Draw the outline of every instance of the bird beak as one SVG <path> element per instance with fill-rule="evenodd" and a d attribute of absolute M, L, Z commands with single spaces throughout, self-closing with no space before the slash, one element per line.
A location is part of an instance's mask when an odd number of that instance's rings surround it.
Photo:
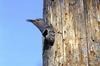
<path fill-rule="evenodd" d="M 29 22 L 34 22 L 34 20 L 28 19 L 26 20 Z"/>

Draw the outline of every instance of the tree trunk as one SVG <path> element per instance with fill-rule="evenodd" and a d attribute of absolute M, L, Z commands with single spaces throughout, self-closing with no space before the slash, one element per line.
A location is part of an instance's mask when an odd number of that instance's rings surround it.
<path fill-rule="evenodd" d="M 47 22 L 52 24 L 54 28 L 55 32 L 55 40 L 54 44 L 50 49 L 46 50 L 45 51 L 43 54 L 43 66 L 100 66 L 100 0 L 44 0 L 43 17 Z"/>

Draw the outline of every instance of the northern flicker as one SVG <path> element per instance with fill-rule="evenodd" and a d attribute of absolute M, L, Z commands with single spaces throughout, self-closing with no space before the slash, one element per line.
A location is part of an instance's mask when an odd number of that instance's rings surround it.
<path fill-rule="evenodd" d="M 46 23 L 43 19 L 40 18 L 38 19 L 33 20 L 29 19 L 27 21 L 31 22 L 39 29 L 42 34 L 44 38 L 44 49 L 49 49 L 49 47 L 53 46 L 55 39 L 55 33 L 52 25 L 50 23 L 50 25 Z"/>

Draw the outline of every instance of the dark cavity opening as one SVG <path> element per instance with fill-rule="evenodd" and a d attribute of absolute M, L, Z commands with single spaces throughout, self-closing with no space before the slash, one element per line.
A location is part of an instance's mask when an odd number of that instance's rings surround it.
<path fill-rule="evenodd" d="M 44 38 L 48 33 L 48 31 L 46 29 L 43 34 Z"/>
<path fill-rule="evenodd" d="M 55 0 L 50 0 L 53 1 Z"/>

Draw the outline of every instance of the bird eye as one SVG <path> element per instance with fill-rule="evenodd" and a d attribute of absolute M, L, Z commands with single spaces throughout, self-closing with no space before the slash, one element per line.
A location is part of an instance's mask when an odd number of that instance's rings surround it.
<path fill-rule="evenodd" d="M 36 20 L 39 21 L 39 19 Z"/>
<path fill-rule="evenodd" d="M 46 29 L 43 34 L 44 38 L 48 33 L 48 31 Z"/>

